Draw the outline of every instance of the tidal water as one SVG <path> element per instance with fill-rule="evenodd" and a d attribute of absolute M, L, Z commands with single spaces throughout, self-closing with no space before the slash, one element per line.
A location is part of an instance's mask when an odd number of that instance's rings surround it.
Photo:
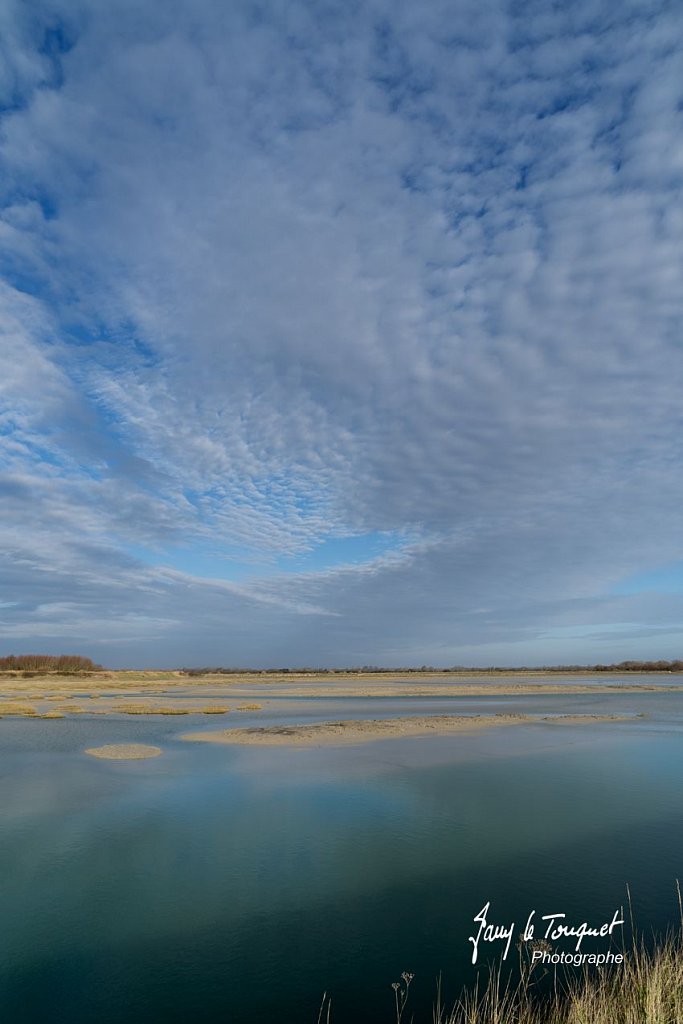
<path fill-rule="evenodd" d="M 416 1020 L 428 1019 L 438 974 L 450 999 L 501 951 L 501 942 L 481 950 L 479 966 L 470 965 L 475 914 L 490 900 L 490 921 L 515 925 L 515 942 L 529 914 L 565 913 L 571 923 L 609 921 L 631 890 L 635 922 L 645 934 L 678 923 L 676 878 L 683 878 L 683 693 L 603 693 L 460 699 L 271 700 L 262 714 L 173 719 L 82 716 L 69 720 L 0 719 L 0 1020 L 23 1024 L 251 1024 L 255 1021 L 315 1022 L 324 991 L 332 995 L 334 1024 L 388 1024 L 394 1019 L 391 983 L 410 970 Z M 338 748 L 248 748 L 187 743 L 179 734 L 199 728 L 434 712 L 471 713 L 514 710 L 530 714 L 645 714 L 627 721 L 573 725 L 532 724 L 446 737 L 400 739 Z M 165 752 L 158 759 L 134 762 L 100 762 L 82 753 L 86 746 L 125 741 L 157 743 Z M 609 949 L 604 939 L 584 942 L 584 951 Z"/>

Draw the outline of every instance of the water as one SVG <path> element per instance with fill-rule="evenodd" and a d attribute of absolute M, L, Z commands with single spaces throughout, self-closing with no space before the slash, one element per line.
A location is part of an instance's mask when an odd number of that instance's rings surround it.
<path fill-rule="evenodd" d="M 79 718 L 61 721 L 0 720 L 0 1019 L 25 1024 L 179 1024 L 190 1019 L 206 1024 L 315 1021 L 323 991 L 332 993 L 335 1024 L 392 1021 L 392 984 L 405 969 L 414 972 L 415 1009 L 428 1011 L 440 970 L 449 996 L 476 976 L 470 961 L 474 916 L 489 899 L 492 919 L 522 927 L 529 912 L 564 912 L 574 921 L 608 922 L 631 886 L 636 917 L 645 932 L 677 921 L 675 878 L 683 876 L 683 693 L 516 697 L 513 705 L 526 713 L 647 713 L 649 718 L 577 726 L 534 724 L 440 738 L 406 739 L 327 749 L 248 748 L 184 743 L 177 737 L 187 729 L 223 727 L 219 719 Z M 508 698 L 445 699 L 273 701 L 262 715 L 229 716 L 224 725 L 448 711 L 510 711 Z M 100 762 L 83 755 L 84 746 L 125 740 L 156 743 L 165 749 L 162 758 L 136 762 Z"/>

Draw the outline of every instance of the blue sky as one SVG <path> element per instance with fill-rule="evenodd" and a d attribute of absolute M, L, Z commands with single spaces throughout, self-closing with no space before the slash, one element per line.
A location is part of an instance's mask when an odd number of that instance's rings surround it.
<path fill-rule="evenodd" d="M 0 579 L 0 646 L 3 651 L 77 651 L 113 667 L 194 665 L 535 664 L 680 657 L 683 653 L 683 359 L 683 6 L 666 2 L 517 3 L 510 0 L 289 2 L 10 0 L 0 10 Z"/>

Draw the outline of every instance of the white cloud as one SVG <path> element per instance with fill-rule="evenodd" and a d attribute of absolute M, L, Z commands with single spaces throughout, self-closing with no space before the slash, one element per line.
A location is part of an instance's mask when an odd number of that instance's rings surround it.
<path fill-rule="evenodd" d="M 11 14 L 17 101 L 3 116 L 1 151 L 7 184 L 0 230 L 9 306 L 4 362 L 14 435 L 6 450 L 11 504 L 1 536 L 17 567 L 6 635 L 68 635 L 97 606 L 97 636 L 133 636 L 127 622 L 146 607 L 163 637 L 186 630 L 171 650 L 188 663 L 196 650 L 239 650 L 239 661 L 379 661 L 391 651 L 410 650 L 418 661 L 453 660 L 471 644 L 525 644 L 532 661 L 534 638 L 583 616 L 586 624 L 623 620 L 655 628 L 666 611 L 611 595 L 620 578 L 682 557 L 680 459 L 681 177 L 681 12 L 657 3 L 515 7 L 498 3 L 343 6 L 272 3 L 264 16 L 249 4 L 129 4 L 116 9 L 65 1 Z M 276 557 L 313 549 L 327 538 L 379 531 L 421 537 L 420 543 L 361 568 L 278 576 Z M 185 606 L 189 582 L 134 560 L 156 547 L 160 567 L 180 542 L 262 564 L 262 578 L 243 584 L 192 581 L 192 607 Z M 42 634 L 35 598 L 52 581 L 75 602 L 50 606 L 54 632 Z M 160 656 L 143 629 L 135 657 L 154 663 Z M 108 580 L 97 590 L 98 558 L 107 560 Z"/>

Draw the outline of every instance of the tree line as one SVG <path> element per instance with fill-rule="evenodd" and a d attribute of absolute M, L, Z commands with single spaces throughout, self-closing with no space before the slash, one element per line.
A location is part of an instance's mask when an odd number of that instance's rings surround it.
<path fill-rule="evenodd" d="M 26 654 L 24 655 L 10 655 L 0 658 L 0 671 L 31 671 L 67 674 L 98 671 L 103 667 L 95 663 L 89 658 L 76 655 L 56 655 Z"/>
<path fill-rule="evenodd" d="M 307 675 L 325 675 L 366 673 L 370 674 L 459 673 L 495 674 L 500 673 L 555 673 L 608 672 L 620 673 L 635 672 L 683 672 L 683 660 L 667 660 L 647 661 L 629 660 L 610 664 L 527 666 L 496 666 L 478 667 L 457 666 L 447 667 L 419 666 L 386 668 L 374 665 L 365 665 L 361 667 L 318 668 L 307 666 L 296 668 L 283 667 L 262 669 L 231 667 L 181 668 L 180 673 L 188 676 L 245 674 L 256 675 L 279 675 L 286 674 Z"/>

